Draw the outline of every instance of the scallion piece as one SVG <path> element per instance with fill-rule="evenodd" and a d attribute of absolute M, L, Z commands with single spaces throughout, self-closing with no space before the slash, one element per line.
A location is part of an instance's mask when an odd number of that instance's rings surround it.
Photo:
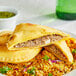
<path fill-rule="evenodd" d="M 73 48 L 72 53 L 76 53 L 76 49 L 74 49 Z"/>
<path fill-rule="evenodd" d="M 0 72 L 3 74 L 9 72 L 7 71 L 11 70 L 13 69 L 6 66 L 2 67 L 4 68 L 0 68 Z"/>
<path fill-rule="evenodd" d="M 53 76 L 52 73 L 48 73 L 48 76 Z"/>
<path fill-rule="evenodd" d="M 32 69 L 27 70 L 27 73 L 35 75 L 35 67 L 32 67 Z"/>
<path fill-rule="evenodd" d="M 48 61 L 48 59 L 50 59 L 46 54 L 43 58 L 43 59 Z"/>

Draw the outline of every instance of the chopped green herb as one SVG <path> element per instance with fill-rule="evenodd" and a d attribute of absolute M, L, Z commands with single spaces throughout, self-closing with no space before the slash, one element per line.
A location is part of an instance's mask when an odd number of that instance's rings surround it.
<path fill-rule="evenodd" d="M 25 68 L 26 68 L 26 66 L 22 66 Z"/>
<path fill-rule="evenodd" d="M 31 70 L 27 70 L 27 73 L 31 73 Z"/>
<path fill-rule="evenodd" d="M 74 63 L 73 61 L 72 66 Z"/>
<path fill-rule="evenodd" d="M 72 53 L 76 53 L 76 49 L 74 49 L 73 48 Z"/>
<path fill-rule="evenodd" d="M 32 67 L 32 69 L 27 70 L 27 73 L 32 74 L 36 75 L 35 74 L 35 67 Z"/>
<path fill-rule="evenodd" d="M 48 73 L 48 76 L 53 76 L 52 73 Z"/>
<path fill-rule="evenodd" d="M 32 70 L 35 70 L 35 67 L 32 67 Z"/>
<path fill-rule="evenodd" d="M 46 60 L 51 59 L 46 55 L 42 58 Z"/>
<path fill-rule="evenodd" d="M 0 72 L 2 73 L 6 73 L 10 70 L 11 70 L 13 69 L 6 66 L 2 67 L 4 68 L 0 68 Z"/>

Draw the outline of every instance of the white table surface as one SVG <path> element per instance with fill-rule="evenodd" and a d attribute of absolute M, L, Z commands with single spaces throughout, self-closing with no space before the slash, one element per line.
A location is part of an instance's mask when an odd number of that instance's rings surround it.
<path fill-rule="evenodd" d="M 72 21 L 68 21 L 57 19 L 54 13 L 55 13 L 56 4 L 56 0 L 0 0 L 0 6 L 6 6 L 13 7 L 19 10 L 20 15 L 17 21 L 17 24 L 22 23 L 28 23 L 26 22 L 38 24 L 45 25 L 59 29 L 65 31 L 70 32 L 74 34 L 76 34 L 76 20 Z M 75 72 L 73 72 L 72 75 L 70 74 L 66 76 L 75 76 Z"/>

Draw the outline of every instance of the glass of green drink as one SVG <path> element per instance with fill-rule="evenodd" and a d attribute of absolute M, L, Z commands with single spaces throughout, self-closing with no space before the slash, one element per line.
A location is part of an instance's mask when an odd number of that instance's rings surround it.
<path fill-rule="evenodd" d="M 75 20 L 76 18 L 76 0 L 57 0 L 56 10 L 56 14 L 58 18 L 66 20 Z"/>

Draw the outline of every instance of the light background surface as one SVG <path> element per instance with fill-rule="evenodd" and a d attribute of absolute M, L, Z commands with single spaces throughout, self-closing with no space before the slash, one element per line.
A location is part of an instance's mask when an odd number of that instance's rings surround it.
<path fill-rule="evenodd" d="M 54 13 L 55 13 L 56 4 L 56 0 L 0 0 L 0 6 L 6 6 L 13 7 L 19 10 L 20 15 L 17 21 L 17 24 L 25 22 L 26 24 L 26 22 L 38 24 L 45 25 L 52 27 L 57 28 L 61 30 L 67 31 L 72 33 L 76 34 L 76 20 L 74 21 L 68 21 L 60 20 L 56 18 Z"/>

